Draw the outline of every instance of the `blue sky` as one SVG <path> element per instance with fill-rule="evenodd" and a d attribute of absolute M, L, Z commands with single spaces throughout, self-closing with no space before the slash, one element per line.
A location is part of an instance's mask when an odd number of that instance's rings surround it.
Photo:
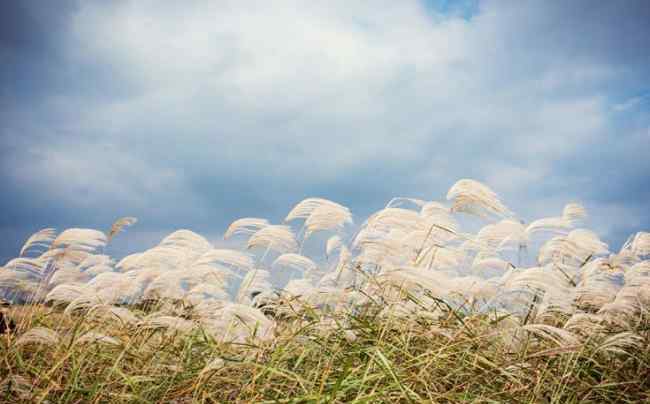
<path fill-rule="evenodd" d="M 109 227 L 114 219 L 128 215 L 140 218 L 138 225 L 118 238 L 113 252 L 119 255 L 149 247 L 176 228 L 189 228 L 216 240 L 232 220 L 246 215 L 281 220 L 293 204 L 308 196 L 323 196 L 347 205 L 361 219 L 397 195 L 440 201 L 454 181 L 467 176 L 487 183 L 525 220 L 559 214 L 565 202 L 581 201 L 591 213 L 591 227 L 615 247 L 631 233 L 650 229 L 650 51 L 650 2 L 480 1 L 271 2 L 209 1 L 165 2 L 143 1 L 22 1 L 0 5 L 0 182 L 3 192 L 0 221 L 0 260 L 14 256 L 27 236 L 42 227 Z"/>

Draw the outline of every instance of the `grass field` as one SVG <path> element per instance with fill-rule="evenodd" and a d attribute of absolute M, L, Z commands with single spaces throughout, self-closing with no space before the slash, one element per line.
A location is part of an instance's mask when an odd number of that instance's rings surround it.
<path fill-rule="evenodd" d="M 459 315 L 450 311 L 436 320 L 426 319 L 378 318 L 381 308 L 371 305 L 355 315 L 335 315 L 326 321 L 308 312 L 279 320 L 272 340 L 233 343 L 219 342 L 198 326 L 190 329 L 152 328 L 113 321 L 109 323 L 82 315 L 69 317 L 55 309 L 39 306 L 18 308 L 11 311 L 22 330 L 40 327 L 59 330 L 56 335 L 39 335 L 24 343 L 19 336 L 2 336 L 2 402 L 57 402 L 283 402 L 642 402 L 650 399 L 650 335 L 647 318 L 632 334 L 585 335 L 576 344 L 534 327 L 520 333 L 520 342 L 513 343 L 517 328 L 511 318 L 486 315 Z M 188 319 L 192 318 L 191 311 L 185 311 Z"/>
<path fill-rule="evenodd" d="M 0 269 L 0 291 L 13 303 L 2 311 L 17 326 L 0 337 L 0 401 L 45 403 L 118 402 L 150 403 L 229 402 L 631 402 L 650 402 L 650 233 L 636 233 L 616 252 L 585 227 L 586 210 L 577 203 L 568 204 L 560 216 L 523 223 L 485 185 L 463 179 L 447 195 L 448 203 L 397 198 L 354 229 L 350 210 L 332 201 L 310 198 L 295 206 L 280 225 L 258 218 L 237 219 L 223 234 L 227 240 L 240 238 L 241 248 L 221 248 L 188 229 L 174 232 L 152 248 L 116 262 L 104 252 L 111 239 L 136 219 L 120 219 L 106 233 L 92 229 L 42 230 L 29 239 L 17 257 Z M 462 214 L 484 221 L 476 233 L 462 230 Z M 320 245 L 322 255 L 308 256 L 309 243 Z M 276 285 L 282 274 L 298 274 L 281 285 Z M 327 235 L 321 244 L 315 233 Z M 299 228 L 290 227 L 294 221 L 303 222 Z"/>

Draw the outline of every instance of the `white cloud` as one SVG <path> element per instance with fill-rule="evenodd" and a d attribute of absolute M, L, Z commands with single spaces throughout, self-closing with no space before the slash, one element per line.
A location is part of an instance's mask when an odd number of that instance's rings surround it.
<path fill-rule="evenodd" d="M 372 159 L 423 159 L 424 146 L 461 126 L 468 150 L 489 135 L 500 143 L 510 143 L 513 135 L 520 154 L 540 157 L 568 151 L 580 144 L 580 137 L 599 130 L 602 118 L 598 97 L 564 100 L 536 98 L 537 77 L 528 77 L 510 82 L 507 77 L 495 77 L 491 69 L 498 68 L 504 60 L 490 60 L 486 47 L 503 42 L 494 26 L 503 23 L 500 15 L 488 13 L 472 22 L 456 19 L 434 21 L 417 2 L 391 2 L 348 8 L 348 3 L 329 3 L 328 8 L 301 4 L 258 3 L 256 7 L 239 3 L 194 2 L 187 8 L 153 6 L 146 2 L 88 4 L 77 16 L 72 44 L 81 44 L 82 58 L 90 55 L 112 65 L 121 77 L 128 77 L 140 91 L 131 98 L 98 107 L 88 124 L 115 122 L 129 138 L 135 129 L 144 125 L 154 130 L 161 129 L 152 120 L 164 127 L 178 127 L 177 139 L 215 148 L 217 155 L 220 141 L 228 142 L 226 161 L 250 158 L 251 149 L 281 149 L 267 164 L 284 176 L 309 162 L 313 168 L 304 173 L 317 179 L 337 169 L 339 175 Z M 334 165 L 322 158 L 324 150 L 336 156 Z M 160 133 L 135 134 L 156 139 Z M 571 123 L 573 113 L 579 114 L 583 119 Z M 288 163 L 285 151 L 296 151 Z M 547 138 L 541 142 L 530 142 L 541 136 Z M 554 71 L 546 69 L 546 78 Z"/>

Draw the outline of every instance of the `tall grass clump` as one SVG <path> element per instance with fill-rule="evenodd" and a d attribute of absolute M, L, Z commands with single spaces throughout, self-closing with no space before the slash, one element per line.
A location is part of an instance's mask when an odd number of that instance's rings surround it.
<path fill-rule="evenodd" d="M 444 202 L 397 197 L 358 225 L 348 207 L 320 198 L 309 198 L 297 204 L 280 224 L 261 218 L 238 218 L 225 230 L 224 237 L 242 248 L 222 248 L 190 230 L 177 230 L 152 248 L 116 261 L 105 252 L 108 243 L 136 219 L 121 218 L 105 233 L 94 229 L 41 230 L 28 239 L 18 256 L 0 268 L 0 292 L 11 305 L 3 309 L 4 321 L 13 320 L 15 329 L 0 336 L 0 401 L 7 402 L 423 402 L 641 402 L 650 400 L 650 233 L 636 233 L 616 253 L 587 227 L 588 213 L 580 204 L 570 203 L 556 216 L 524 222 L 485 184 L 463 179 L 452 186 Z"/>

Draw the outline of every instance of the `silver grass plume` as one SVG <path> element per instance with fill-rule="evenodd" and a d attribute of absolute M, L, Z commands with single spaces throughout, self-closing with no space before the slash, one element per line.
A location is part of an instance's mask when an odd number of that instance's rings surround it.
<path fill-rule="evenodd" d="M 235 298 L 235 302 L 243 304 L 250 304 L 253 299 L 252 295 L 256 292 L 260 293 L 269 291 L 272 289 L 272 285 L 270 281 L 270 274 L 267 270 L 256 269 L 247 273 L 240 285 L 239 289 Z"/>
<path fill-rule="evenodd" d="M 19 256 L 23 256 L 30 251 L 43 250 L 47 250 L 56 237 L 56 230 L 53 228 L 45 228 L 31 235 L 24 244 L 20 251 Z"/>
<path fill-rule="evenodd" d="M 157 313 L 153 313 L 144 319 L 139 325 L 142 328 L 152 330 L 159 329 L 182 333 L 189 333 L 195 328 L 196 324 L 192 321 L 184 319 L 184 318 Z"/>
<path fill-rule="evenodd" d="M 255 264 L 251 255 L 246 253 L 231 249 L 212 249 L 207 251 L 191 264 L 194 266 L 217 264 L 225 265 L 229 267 L 233 268 L 242 272 L 246 272 L 252 269 Z"/>
<path fill-rule="evenodd" d="M 287 222 L 298 219 L 307 219 L 311 215 L 313 211 L 320 207 L 326 206 L 335 211 L 346 213 L 351 217 L 349 209 L 335 202 L 321 198 L 307 198 L 300 202 L 289 212 L 284 221 Z"/>
<path fill-rule="evenodd" d="M 526 228 L 526 234 L 529 239 L 534 235 L 541 233 L 551 233 L 564 235 L 568 233 L 573 227 L 572 223 L 568 220 L 562 217 L 548 217 L 546 218 L 538 219 L 530 223 Z"/>
<path fill-rule="evenodd" d="M 454 184 L 449 190 L 446 197 L 448 201 L 452 201 L 452 206 L 451 210 L 454 212 L 464 212 L 483 217 L 495 216 L 500 217 L 511 217 L 515 215 L 501 202 L 496 193 L 484 184 L 474 180 L 468 179 L 461 179 Z"/>
<path fill-rule="evenodd" d="M 64 231 L 57 236 L 53 241 L 50 248 L 63 248 L 91 253 L 94 253 L 105 247 L 107 242 L 107 236 L 102 232 L 97 230 L 91 229 L 72 228 Z"/>
<path fill-rule="evenodd" d="M 623 332 L 621 333 L 615 334 L 607 338 L 597 347 L 596 352 L 605 352 L 613 354 L 619 354 L 624 355 L 633 353 L 638 350 L 643 348 L 644 342 L 644 338 L 632 332 Z"/>
<path fill-rule="evenodd" d="M 636 255 L 641 257 L 645 257 L 650 256 L 650 233 L 646 232 L 638 232 L 627 241 L 624 245 L 621 250 L 622 251 L 626 249 L 632 251 L 632 253 Z"/>
<path fill-rule="evenodd" d="M 318 266 L 309 258 L 299 254 L 291 253 L 286 253 L 281 255 L 273 262 L 272 267 L 283 266 L 304 272 L 312 272 L 317 270 Z"/>
<path fill-rule="evenodd" d="M 491 251 L 496 251 L 503 244 L 505 240 L 514 241 L 519 244 L 526 244 L 528 241 L 524 226 L 518 221 L 510 219 L 505 219 L 496 223 L 487 225 L 480 229 L 475 238 L 475 241 L 484 249 Z"/>
<path fill-rule="evenodd" d="M 561 347 L 565 347 L 580 346 L 580 340 L 576 335 L 565 329 L 559 328 L 544 324 L 529 324 L 521 327 L 522 329 L 543 340 L 551 341 Z"/>
<path fill-rule="evenodd" d="M 182 229 L 174 232 L 169 235 L 162 240 L 159 245 L 161 247 L 168 247 L 177 248 L 183 250 L 191 251 L 199 255 L 206 251 L 212 247 L 209 241 L 202 236 L 189 230 Z"/>
<path fill-rule="evenodd" d="M 563 210 L 562 217 L 574 226 L 575 226 L 583 222 L 588 216 L 586 209 L 581 204 L 575 203 L 569 203 L 565 205 Z"/>
<path fill-rule="evenodd" d="M 37 344 L 51 346 L 55 346 L 59 344 L 61 338 L 57 332 L 48 328 L 42 327 L 34 327 L 23 334 L 17 339 L 16 344 L 18 345 Z"/>
<path fill-rule="evenodd" d="M 420 212 L 421 217 L 427 217 L 435 215 L 449 215 L 451 212 L 449 208 L 441 203 L 436 201 L 431 201 L 426 203 L 421 207 Z"/>
<path fill-rule="evenodd" d="M 406 203 L 410 203 L 421 209 L 421 208 L 427 204 L 427 201 L 415 198 L 403 197 L 395 197 L 390 200 L 384 208 L 398 207 Z"/>
<path fill-rule="evenodd" d="M 262 247 L 282 253 L 294 252 L 299 248 L 293 232 L 289 226 L 283 225 L 270 225 L 255 232 L 248 240 L 247 247 L 249 249 L 256 247 Z"/>
<path fill-rule="evenodd" d="M 224 234 L 223 238 L 226 239 L 239 234 L 251 235 L 257 231 L 269 225 L 268 220 L 261 218 L 242 218 L 236 220 L 231 223 Z"/>
<path fill-rule="evenodd" d="M 120 340 L 112 336 L 97 332 L 93 331 L 88 331 L 77 339 L 75 342 L 77 344 L 102 344 L 106 345 L 117 346 L 121 344 Z"/>
<path fill-rule="evenodd" d="M 333 205 L 329 204 L 324 204 L 314 209 L 307 218 L 304 224 L 306 230 L 305 233 L 305 239 L 317 231 L 327 230 L 342 231 L 345 224 L 353 224 L 352 216 L 348 208 L 342 206 L 337 204 Z"/>

